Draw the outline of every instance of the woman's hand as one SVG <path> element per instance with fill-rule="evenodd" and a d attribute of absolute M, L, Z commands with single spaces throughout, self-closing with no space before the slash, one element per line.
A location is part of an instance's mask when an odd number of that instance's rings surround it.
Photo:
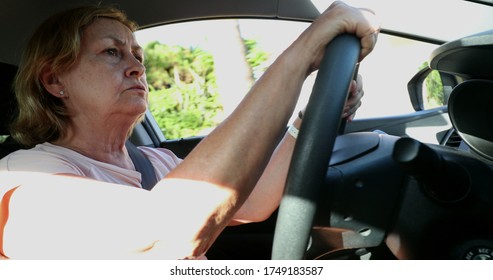
<path fill-rule="evenodd" d="M 304 48 L 306 55 L 311 55 L 312 57 L 307 59 L 311 61 L 307 75 L 318 69 L 324 53 L 326 45 L 339 34 L 347 33 L 356 35 L 361 41 L 361 46 L 360 61 L 372 51 L 376 43 L 380 26 L 373 12 L 368 9 L 360 9 L 349 6 L 342 2 L 336 1 L 314 21 L 312 25 L 300 36 L 300 47 Z"/>
<path fill-rule="evenodd" d="M 348 121 L 352 121 L 354 118 L 357 110 L 361 107 L 362 103 L 361 100 L 364 95 L 362 76 L 358 75 L 356 80 L 352 80 L 349 91 L 348 99 L 345 105 L 343 113 L 341 118 L 345 119 Z M 306 107 L 301 110 L 301 116 L 305 114 Z"/>
<path fill-rule="evenodd" d="M 357 110 L 361 105 L 362 104 L 361 100 L 364 94 L 363 87 L 362 79 L 361 75 L 358 75 L 356 80 L 353 80 L 350 86 L 349 94 L 347 102 L 346 102 L 342 116 L 342 118 L 347 120 L 348 121 L 352 121 L 354 118 Z"/>

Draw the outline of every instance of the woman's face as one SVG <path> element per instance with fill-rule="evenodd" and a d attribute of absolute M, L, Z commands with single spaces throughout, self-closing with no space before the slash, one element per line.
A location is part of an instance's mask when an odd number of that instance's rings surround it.
<path fill-rule="evenodd" d="M 81 47 L 79 56 L 75 66 L 58 76 L 60 82 L 63 87 L 65 98 L 65 103 L 73 121 L 84 121 L 113 122 L 119 119 L 129 121 L 144 113 L 147 107 L 148 89 L 143 61 L 143 51 L 136 41 L 134 36 L 130 29 L 116 20 L 101 18 L 95 21 L 84 29 L 81 40 Z"/>

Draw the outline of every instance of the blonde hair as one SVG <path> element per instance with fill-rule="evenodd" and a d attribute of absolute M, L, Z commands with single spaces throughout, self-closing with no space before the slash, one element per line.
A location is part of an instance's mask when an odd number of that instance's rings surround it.
<path fill-rule="evenodd" d="M 40 143 L 57 140 L 65 135 L 67 126 L 70 120 L 65 107 L 61 99 L 54 96 L 45 89 L 41 81 L 41 74 L 48 68 L 54 73 L 60 73 L 69 69 L 74 65 L 80 52 L 81 38 L 84 28 L 99 18 L 107 18 L 116 20 L 125 25 L 133 32 L 138 28 L 137 24 L 127 18 L 126 14 L 119 9 L 112 6 L 85 6 L 72 9 L 52 16 L 39 26 L 29 41 L 24 52 L 15 81 L 14 87 L 19 107 L 19 114 L 11 127 L 11 134 L 15 140 L 27 147 L 32 147 Z"/>

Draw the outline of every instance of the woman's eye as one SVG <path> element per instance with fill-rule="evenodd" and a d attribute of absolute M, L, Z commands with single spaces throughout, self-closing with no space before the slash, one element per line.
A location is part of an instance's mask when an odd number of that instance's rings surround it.
<path fill-rule="evenodd" d="M 139 55 L 137 54 L 133 56 L 138 60 L 138 61 L 142 63 L 144 59 L 142 55 Z"/>
<path fill-rule="evenodd" d="M 118 50 L 114 48 L 110 48 L 112 49 L 108 49 L 107 48 L 106 53 L 112 56 L 119 57 L 120 55 Z"/>

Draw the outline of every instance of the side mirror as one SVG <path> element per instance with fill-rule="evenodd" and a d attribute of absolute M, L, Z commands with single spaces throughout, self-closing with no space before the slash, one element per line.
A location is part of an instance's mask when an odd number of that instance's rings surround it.
<path fill-rule="evenodd" d="M 411 102 L 415 110 L 418 111 L 427 110 L 448 105 L 448 99 L 453 88 L 457 83 L 455 76 L 437 71 L 438 70 L 433 70 L 426 66 L 419 71 L 416 75 L 412 77 L 407 86 Z"/>

